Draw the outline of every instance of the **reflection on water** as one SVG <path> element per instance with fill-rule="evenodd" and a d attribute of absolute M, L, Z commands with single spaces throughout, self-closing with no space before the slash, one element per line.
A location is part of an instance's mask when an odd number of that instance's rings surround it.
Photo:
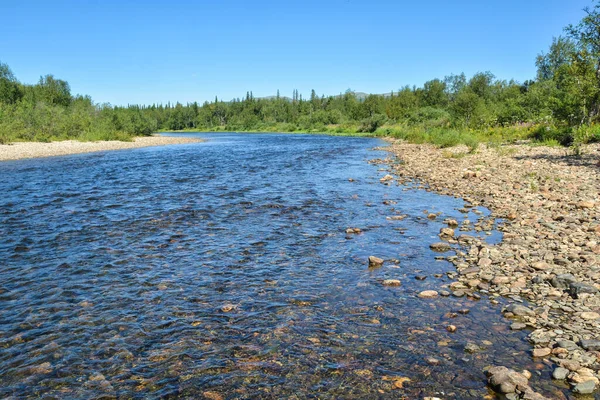
<path fill-rule="evenodd" d="M 481 368 L 492 363 L 547 371 L 543 366 L 529 365 L 525 332 L 510 332 L 496 307 L 484 299 L 451 298 L 419 299 L 415 294 L 424 289 L 439 289 L 450 281 L 443 273 L 453 270 L 448 262 L 437 260 L 427 245 L 436 241 L 444 217 L 476 220 L 479 215 L 459 213 L 463 201 L 378 182 L 386 172 L 366 161 L 388 155 L 371 149 L 383 143 L 374 139 L 294 135 L 206 134 L 207 143 L 1 163 L 0 168 L 0 344 L 0 397 L 92 398 L 109 397 L 142 398 L 387 398 L 437 396 L 447 398 L 480 398 L 487 393 Z M 382 269 L 367 269 L 367 259 L 371 254 L 387 259 Z M 399 288 L 381 285 L 384 279 L 401 279 Z M 424 210 L 442 214 L 434 221 L 428 220 Z M 360 234 L 346 234 L 348 226 L 362 229 Z M 477 344 L 477 352 L 464 352 L 467 344 Z M 458 328 L 453 334 L 445 329 L 450 323 Z M 395 215 L 408 215 L 400 221 L 387 218 Z"/>

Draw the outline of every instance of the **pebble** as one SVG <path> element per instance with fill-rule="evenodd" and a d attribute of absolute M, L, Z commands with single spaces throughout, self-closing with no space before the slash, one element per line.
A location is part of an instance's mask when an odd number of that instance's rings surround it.
<path fill-rule="evenodd" d="M 510 328 L 512 329 L 510 330 L 521 330 L 526 328 L 527 326 L 526 324 L 522 323 L 514 322 L 516 323 L 511 324 Z"/>
<path fill-rule="evenodd" d="M 589 380 L 591 381 L 587 381 L 575 384 L 573 388 L 573 392 L 575 393 L 582 394 L 592 394 L 595 390 L 596 386 L 596 382 Z"/>
<path fill-rule="evenodd" d="M 386 286 L 399 286 L 401 285 L 401 281 L 396 279 L 387 279 L 383 281 L 383 285 Z"/>
<path fill-rule="evenodd" d="M 580 314 L 580 318 L 584 319 L 585 320 L 596 320 L 600 318 L 600 314 L 595 312 L 584 312 Z"/>
<path fill-rule="evenodd" d="M 374 256 L 369 256 L 369 260 L 368 258 L 370 268 L 375 268 L 383 266 L 384 260 L 378 257 Z"/>
<path fill-rule="evenodd" d="M 442 252 L 450 251 L 451 247 L 448 243 L 442 242 L 438 242 L 430 245 L 430 248 L 435 251 Z"/>
<path fill-rule="evenodd" d="M 551 354 L 552 352 L 553 351 L 549 348 L 537 348 L 533 350 L 533 356 L 536 357 L 545 357 Z"/>
<path fill-rule="evenodd" d="M 418 294 L 418 297 L 423 298 L 433 298 L 438 297 L 439 293 L 437 291 L 433 290 L 427 290 L 423 291 Z"/>
<path fill-rule="evenodd" d="M 563 380 L 567 378 L 567 377 L 570 372 L 568 369 L 560 367 L 556 367 L 558 368 L 555 368 L 552 374 L 553 379 L 558 380 Z"/>

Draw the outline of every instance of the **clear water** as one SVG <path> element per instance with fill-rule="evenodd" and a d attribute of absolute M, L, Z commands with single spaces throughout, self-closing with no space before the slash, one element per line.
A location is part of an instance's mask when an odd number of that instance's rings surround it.
<path fill-rule="evenodd" d="M 389 157 L 389 153 L 373 149 L 385 143 L 375 139 L 298 135 L 224 133 L 196 135 L 209 139 L 203 143 L 0 163 L 0 397 L 31 398 L 215 398 L 216 393 L 228 398 L 386 398 L 433 396 L 448 398 L 479 398 L 488 393 L 481 368 L 493 364 L 536 369 L 547 376 L 547 366 L 531 363 L 524 332 L 510 332 L 497 304 L 465 298 L 418 299 L 415 294 L 426 289 L 439 290 L 451 280 L 434 276 L 454 269 L 430 250 L 445 217 L 477 219 L 478 215 L 458 212 L 464 202 L 417 189 L 380 183 L 385 165 L 367 163 L 372 159 Z M 368 269 L 366 259 L 372 254 L 388 260 L 382 269 Z M 466 343 L 477 343 L 483 350 L 474 354 L 463 351 Z M 410 377 L 403 389 L 393 389 L 394 378 Z M 383 279 L 401 279 L 400 287 L 382 286 Z M 428 220 L 423 210 L 442 213 L 436 221 Z M 362 234 L 345 234 L 347 227 L 360 227 Z M 385 218 L 397 214 L 408 215 L 403 221 Z M 455 334 L 445 331 L 449 323 L 459 327 Z M 470 309 L 468 314 L 449 315 L 461 309 Z"/>

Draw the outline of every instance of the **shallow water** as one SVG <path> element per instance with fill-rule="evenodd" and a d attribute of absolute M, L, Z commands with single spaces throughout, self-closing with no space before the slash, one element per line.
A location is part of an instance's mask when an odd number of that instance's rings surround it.
<path fill-rule="evenodd" d="M 426 289 L 440 290 L 450 279 L 433 277 L 454 269 L 429 249 L 446 217 L 476 221 L 479 215 L 459 213 L 465 202 L 413 188 L 379 183 L 385 166 L 366 162 L 390 154 L 372 149 L 385 143 L 374 139 L 297 135 L 226 134 L 197 134 L 210 140 L 202 143 L 0 163 L 0 397 L 95 398 L 116 396 L 128 398 L 213 397 L 220 393 L 225 398 L 416 398 L 435 395 L 446 398 L 480 398 L 488 393 L 482 368 L 494 364 L 538 370 L 531 382 L 549 374 L 547 366 L 530 361 L 524 332 L 511 332 L 497 305 L 466 298 L 418 299 L 415 294 Z M 388 260 L 379 270 L 366 268 L 369 254 Z M 410 377 L 403 389 L 393 389 L 394 378 Z M 383 279 L 401 279 L 400 287 L 382 286 Z M 463 348 L 469 343 L 480 345 L 481 351 L 467 354 Z M 435 221 L 427 220 L 424 210 L 441 214 Z M 362 234 L 345 234 L 347 227 L 362 228 Z M 445 331 L 448 323 L 459 327 L 455 334 Z M 388 220 L 393 215 L 408 215 L 402 220 Z M 469 314 L 452 313 L 468 308 Z M 489 240 L 500 240 L 496 232 Z"/>

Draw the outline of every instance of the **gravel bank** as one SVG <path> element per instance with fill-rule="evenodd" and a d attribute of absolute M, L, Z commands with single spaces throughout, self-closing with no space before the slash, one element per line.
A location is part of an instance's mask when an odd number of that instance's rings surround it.
<path fill-rule="evenodd" d="M 192 143 L 202 141 L 201 139 L 193 138 L 158 136 L 152 136 L 148 137 L 137 137 L 132 142 L 112 141 L 86 142 L 81 142 L 72 140 L 48 143 L 34 142 L 19 142 L 8 145 L 0 145 L 0 161 L 57 156 L 72 154 L 136 148 L 177 144 Z"/>
<path fill-rule="evenodd" d="M 455 220 L 450 225 L 457 230 L 452 236 L 446 227 L 440 236 L 457 249 L 457 255 L 449 257 L 458 270 L 450 276 L 457 280 L 450 289 L 468 296 L 486 294 L 493 303 L 495 297 L 504 296 L 514 303 L 502 311 L 514 329 L 528 329 L 534 359 L 555 368 L 554 379 L 564 381 L 576 393 L 589 393 L 600 388 L 600 233 L 600 145 L 585 146 L 583 157 L 568 156 L 565 149 L 523 145 L 505 146 L 495 149 L 481 146 L 477 154 L 462 156 L 459 149 L 441 150 L 428 145 L 413 145 L 391 140 L 389 149 L 404 163 L 394 164 L 394 171 L 400 183 L 417 181 L 429 190 L 464 198 L 468 207 L 480 205 L 491 209 L 492 217 L 505 219 L 501 227 L 505 237 L 500 244 L 493 246 L 466 235 L 461 235 Z M 516 398 L 529 398 L 525 391 L 505 382 L 511 375 L 500 369 L 500 375 L 490 376 L 490 385 Z M 492 220 L 482 218 L 474 223 L 476 230 L 491 230 Z"/>

